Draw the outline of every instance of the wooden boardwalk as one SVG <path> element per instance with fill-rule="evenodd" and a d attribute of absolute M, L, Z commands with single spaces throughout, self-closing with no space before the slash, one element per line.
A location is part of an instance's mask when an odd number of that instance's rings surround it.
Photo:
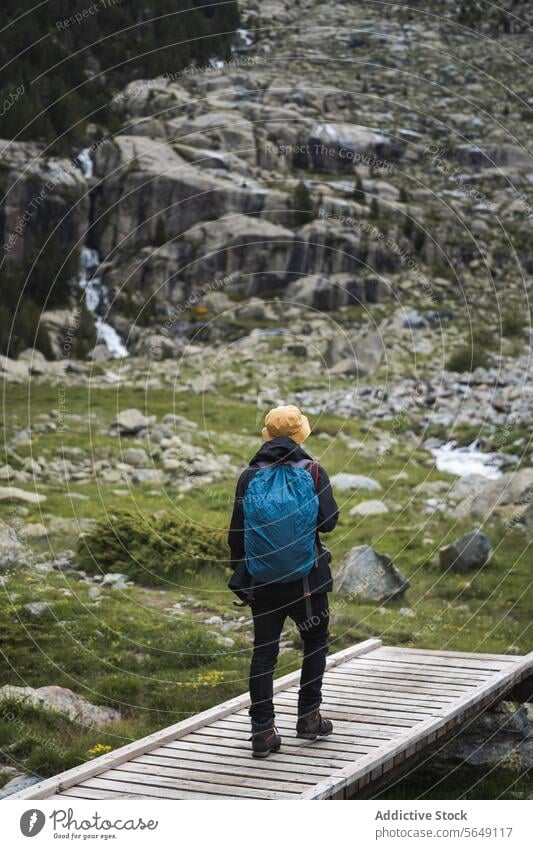
<path fill-rule="evenodd" d="M 323 711 L 335 724 L 333 735 L 317 741 L 299 741 L 295 735 L 299 671 L 275 680 L 277 726 L 283 738 L 282 750 L 262 761 L 251 758 L 249 738 L 248 694 L 241 696 L 40 783 L 9 798 L 24 799 L 148 799 L 318 799 L 350 797 L 390 771 L 391 776 L 403 762 L 502 697 L 519 682 L 533 675 L 533 652 L 525 657 L 386 647 L 377 639 L 370 639 L 330 656 L 324 680 Z"/>

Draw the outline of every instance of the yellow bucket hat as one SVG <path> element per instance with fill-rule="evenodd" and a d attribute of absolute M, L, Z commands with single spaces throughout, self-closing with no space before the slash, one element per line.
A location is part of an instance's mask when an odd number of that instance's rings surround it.
<path fill-rule="evenodd" d="M 277 437 L 288 437 L 297 443 L 301 443 L 308 437 L 311 432 L 311 428 L 308 420 L 295 405 L 286 405 L 274 408 L 268 412 L 265 418 L 265 426 L 262 430 L 262 436 L 264 441 L 269 441 Z"/>

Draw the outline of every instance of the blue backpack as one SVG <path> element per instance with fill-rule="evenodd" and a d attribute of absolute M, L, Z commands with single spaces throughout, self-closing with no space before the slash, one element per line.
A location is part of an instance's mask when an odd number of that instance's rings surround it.
<path fill-rule="evenodd" d="M 305 578 L 314 566 L 319 501 L 316 491 L 318 476 L 318 465 L 307 458 L 296 462 L 270 463 L 259 463 L 259 469 L 249 483 L 243 499 L 244 521 L 244 541 L 247 569 L 256 583 L 284 583 Z"/>

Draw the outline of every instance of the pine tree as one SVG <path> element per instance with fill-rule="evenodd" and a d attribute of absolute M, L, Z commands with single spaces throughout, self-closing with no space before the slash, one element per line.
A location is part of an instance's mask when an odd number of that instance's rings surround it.
<path fill-rule="evenodd" d="M 353 194 L 353 198 L 357 203 L 362 204 L 366 204 L 366 193 L 365 193 L 362 180 L 359 174 L 356 171 L 355 177 Z"/>
<path fill-rule="evenodd" d="M 300 181 L 294 188 L 292 203 L 292 208 L 294 211 L 295 226 L 302 226 L 311 221 L 315 216 L 314 205 L 310 191 L 304 182 Z"/>

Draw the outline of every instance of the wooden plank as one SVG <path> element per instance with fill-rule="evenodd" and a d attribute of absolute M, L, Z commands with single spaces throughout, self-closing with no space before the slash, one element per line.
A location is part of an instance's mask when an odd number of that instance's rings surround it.
<path fill-rule="evenodd" d="M 375 691 L 359 687 L 349 683 L 336 683 L 332 684 L 324 682 L 322 689 L 322 693 L 347 698 L 351 697 L 356 698 L 364 702 L 372 703 L 376 702 L 381 703 L 389 696 L 392 698 L 390 691 Z M 434 707 L 443 706 L 455 700 L 455 696 L 434 696 L 427 694 L 418 694 L 414 691 L 406 693 L 400 692 L 394 692 L 394 703 L 407 707 L 418 705 L 425 707 Z"/>
<path fill-rule="evenodd" d="M 266 758 L 262 764 L 252 758 L 246 765 L 237 759 L 228 759 L 205 756 L 205 758 L 183 752 L 181 757 L 162 755 L 157 756 L 149 754 L 140 756 L 134 761 L 128 762 L 122 766 L 133 763 L 151 766 L 156 773 L 158 767 L 169 767 L 186 770 L 191 769 L 203 772 L 217 772 L 224 775 L 237 775 L 253 778 L 260 773 L 266 778 L 271 777 L 286 781 L 294 781 L 305 784 L 314 784 L 317 780 L 317 776 L 330 774 L 328 770 L 318 770 L 312 767 L 308 770 L 302 770 L 301 766 L 280 764 L 275 757 Z M 287 767 L 293 766 L 292 771 Z M 183 754 L 188 755 L 184 759 Z"/>
<path fill-rule="evenodd" d="M 336 743 L 353 744 L 358 746 L 363 745 L 369 750 L 378 746 L 381 744 L 381 739 L 369 738 L 364 736 L 364 732 L 356 732 L 351 729 L 345 733 L 340 733 L 336 725 L 334 731 L 334 733 L 328 738 Z M 294 724 L 290 725 L 276 719 L 276 726 L 282 738 L 283 746 L 295 746 L 301 744 L 301 739 L 296 737 L 295 733 Z M 207 726 L 202 732 L 207 735 L 211 729 L 218 730 L 218 726 L 226 731 L 233 731 L 235 734 L 235 724 L 222 720 L 215 726 Z"/>
<path fill-rule="evenodd" d="M 129 797 L 134 798 L 176 799 L 204 799 L 211 800 L 215 798 L 229 798 L 222 794 L 202 792 L 198 791 L 176 790 L 163 787 L 151 787 L 147 785 L 126 783 L 110 780 L 105 780 L 96 776 L 73 788 L 75 792 L 92 790 L 102 792 L 97 798 L 108 799 Z"/>
<path fill-rule="evenodd" d="M 460 696 L 472 689 L 472 687 L 457 685 L 436 685 L 408 683 L 404 676 L 392 683 L 378 675 L 373 676 L 358 675 L 354 673 L 344 673 L 340 669 L 329 673 L 323 678 L 326 683 L 340 683 L 347 686 L 361 687 L 373 691 L 390 693 L 393 686 L 395 692 L 430 695 L 449 697 Z"/>
<path fill-rule="evenodd" d="M 472 693 L 465 695 L 453 705 L 445 716 L 429 719 L 421 723 L 417 727 L 406 732 L 382 747 L 382 751 L 377 759 L 375 753 L 362 757 L 358 763 L 344 768 L 329 779 L 325 779 L 314 787 L 302 794 L 301 799 L 317 799 L 326 798 L 343 788 L 347 788 L 362 777 L 367 772 L 373 770 L 399 753 L 408 745 L 421 741 L 448 723 L 451 719 L 460 717 L 467 709 L 476 705 L 482 698 L 506 691 L 518 680 L 529 672 L 533 666 L 533 652 L 506 672 L 497 674 L 489 681 L 481 685 Z"/>
<path fill-rule="evenodd" d="M 314 744 L 312 751 L 313 757 L 318 758 L 323 757 L 328 759 L 337 758 L 344 760 L 350 760 L 352 755 L 341 748 L 343 747 L 328 745 L 325 738 L 317 741 L 298 740 L 297 745 L 294 749 L 295 753 L 304 754 L 307 748 Z M 248 759 L 252 757 L 250 743 L 240 739 L 224 738 L 224 746 L 229 749 L 233 748 L 245 751 Z M 202 734 L 195 732 L 191 737 L 191 742 L 196 742 L 211 746 L 212 751 L 217 749 L 217 744 L 213 742 L 212 735 Z"/>
<path fill-rule="evenodd" d="M 370 737 L 381 738 L 388 738 L 393 735 L 401 733 L 402 729 L 396 730 L 392 726 L 385 729 L 380 729 L 369 723 L 358 723 L 357 730 L 362 731 Z M 290 722 L 290 726 L 295 730 L 297 715 L 297 711 L 291 707 L 279 706 L 276 712 L 276 722 L 283 720 Z M 337 720 L 335 726 L 337 730 L 347 733 L 354 728 L 351 722 L 346 720 Z M 243 713 L 230 715 L 225 719 L 230 722 L 235 722 L 245 720 L 249 721 L 247 716 Z"/>
<path fill-rule="evenodd" d="M 176 786 L 181 786 L 183 782 L 200 782 L 199 790 L 203 789 L 203 785 L 209 785 L 217 788 L 220 784 L 222 793 L 227 785 L 231 787 L 242 787 L 260 790 L 264 789 L 292 793 L 304 790 L 306 786 L 293 775 L 287 779 L 273 774 L 267 776 L 256 771 L 249 771 L 249 775 L 243 776 L 241 772 L 225 773 L 218 768 L 208 764 L 204 769 L 189 763 L 188 767 L 145 763 L 136 760 L 122 764 L 119 769 L 103 773 L 102 777 L 114 778 L 117 774 L 132 773 L 135 781 L 139 775 L 146 776 L 147 781 L 151 779 L 149 783 L 158 786 L 161 778 L 167 778 L 176 782 Z"/>
<path fill-rule="evenodd" d="M 323 694 L 322 707 L 325 711 L 336 708 L 338 706 L 342 709 L 349 707 L 358 713 L 368 711 L 378 715 L 407 718 L 416 720 L 420 714 L 432 714 L 441 710 L 443 706 L 426 708 L 418 705 L 404 706 L 398 704 L 392 696 L 389 700 L 374 700 L 369 704 L 358 698 L 355 694 L 351 697 L 345 698 L 335 694 L 334 698 L 327 693 Z M 297 694 L 288 693 L 283 695 L 283 702 L 291 701 L 297 704 L 298 700 Z M 282 699 L 278 697 L 274 704 L 282 703 Z"/>
<path fill-rule="evenodd" d="M 478 670 L 471 672 L 465 670 L 460 672 L 455 668 L 444 665 L 438 668 L 416 663 L 409 663 L 405 661 L 390 661 L 360 658 L 356 664 L 346 664 L 345 668 L 346 672 L 353 670 L 360 670 L 367 671 L 371 669 L 378 672 L 387 672 L 398 675 L 407 675 L 409 679 L 425 679 L 433 681 L 441 680 L 445 683 L 452 681 L 468 683 L 473 682 L 481 683 L 495 673 L 493 670 L 482 671 Z"/>
<path fill-rule="evenodd" d="M 249 787 L 219 785 L 200 783 L 184 779 L 176 780 L 160 775 L 154 776 L 122 770 L 122 764 L 120 768 L 109 770 L 102 774 L 84 782 L 82 786 L 94 786 L 101 787 L 103 782 L 117 785 L 130 792 L 144 792 L 153 791 L 156 795 L 159 790 L 166 789 L 177 794 L 186 791 L 211 795 L 221 797 L 235 797 L 255 799 L 262 799 L 266 798 L 277 799 L 295 797 L 295 794 L 284 791 L 254 789 Z"/>
<path fill-rule="evenodd" d="M 301 749 L 303 744 L 307 745 L 311 742 L 315 742 L 322 752 L 327 751 L 333 756 L 338 752 L 346 754 L 350 752 L 356 753 L 365 753 L 378 746 L 359 741 L 347 736 L 340 740 L 335 733 L 316 741 L 306 741 L 294 736 L 287 736 L 278 728 L 282 738 L 282 748 L 286 751 L 294 749 Z M 235 733 L 230 737 L 230 728 L 214 728 L 210 726 L 202 730 L 202 738 L 212 738 L 213 751 L 216 751 L 217 744 L 221 740 L 227 739 L 235 741 L 242 741 L 242 735 Z M 251 746 L 248 742 L 246 748 L 249 758 L 252 753 Z M 382 741 L 374 741 L 375 745 Z"/>
<path fill-rule="evenodd" d="M 228 719 L 201 729 L 201 733 L 205 735 L 212 734 L 217 737 L 226 735 L 230 738 L 244 740 L 248 740 L 250 728 Z M 300 745 L 304 740 L 296 736 L 295 727 L 295 722 L 291 723 L 278 717 L 276 720 L 276 726 L 282 738 L 284 745 Z M 361 738 L 361 731 L 356 734 L 349 724 L 349 731 L 343 734 L 337 726 L 335 726 L 334 734 L 327 739 L 334 742 L 338 746 L 342 743 L 356 743 L 355 737 Z M 381 744 L 381 739 L 368 739 L 369 745 L 377 746 Z M 248 747 L 251 752 L 251 744 Z"/>
<path fill-rule="evenodd" d="M 470 652 L 464 652 L 452 650 L 443 650 L 439 649 L 433 650 L 413 647 L 413 648 L 390 646 L 381 647 L 388 652 L 396 653 L 411 652 L 422 655 L 444 657 L 461 657 L 468 658 L 472 657 L 489 660 L 507 661 L 510 663 L 515 663 L 521 660 L 523 656 L 501 654 Z M 377 651 L 382 652 L 380 647 Z"/>
<path fill-rule="evenodd" d="M 285 763 L 298 764 L 303 768 L 313 767 L 326 768 L 331 772 L 338 768 L 344 763 L 339 760 L 332 759 L 328 753 L 322 752 L 318 749 L 315 755 L 315 749 L 306 749 L 303 745 L 301 750 L 289 753 L 282 750 L 275 755 L 275 760 L 283 764 Z M 205 753 L 213 754 L 213 746 L 203 743 L 193 744 L 183 743 L 179 741 L 174 745 L 168 743 L 168 749 L 180 751 L 188 751 L 192 753 L 200 753 L 200 757 Z M 217 745 L 216 750 L 221 756 L 240 757 L 244 763 L 249 763 L 251 758 L 250 748 L 223 746 Z"/>
<path fill-rule="evenodd" d="M 329 708 L 330 719 L 338 718 L 356 722 L 363 720 L 369 724 L 376 724 L 381 726 L 410 727 L 419 719 L 406 719 L 399 717 L 395 717 L 387 716 L 386 712 L 375 712 L 367 711 L 357 708 L 352 709 L 347 707 L 345 708 Z M 277 704 L 281 704 L 286 712 L 292 712 L 297 715 L 297 710 L 296 703 L 292 700 L 279 697 Z"/>
<path fill-rule="evenodd" d="M 109 800 L 114 798 L 119 800 L 134 799 L 141 800 L 146 799 L 146 795 L 135 793 L 122 793 L 118 791 L 112 791 L 93 788 L 76 786 L 72 788 L 68 788 L 61 793 L 46 797 L 48 799 L 64 800 L 73 798 L 81 800 L 94 799 Z"/>
<path fill-rule="evenodd" d="M 497 672 L 508 668 L 513 662 L 508 659 L 507 662 L 502 661 L 477 659 L 473 656 L 473 658 L 445 656 L 441 657 L 436 655 L 430 656 L 418 654 L 416 652 L 408 653 L 408 650 L 392 652 L 389 652 L 385 649 L 378 649 L 372 654 L 378 659 L 385 659 L 394 662 L 413 664 L 420 666 L 435 668 L 439 668 L 443 667 L 463 670 L 467 672 L 479 670 L 480 671 Z"/>
<path fill-rule="evenodd" d="M 382 680 L 391 682 L 391 686 L 394 681 L 415 682 L 430 684 L 453 685 L 457 684 L 471 688 L 488 679 L 490 675 L 477 678 L 471 676 L 465 677 L 443 672 L 442 674 L 437 674 L 407 669 L 392 663 L 390 667 L 375 665 L 371 667 L 349 668 L 343 669 L 343 674 L 351 674 L 356 675 L 361 671 L 366 675 L 377 677 Z"/>
<path fill-rule="evenodd" d="M 111 752 L 38 783 L 12 796 L 13 799 L 34 799 L 43 798 L 42 794 L 55 793 L 95 775 L 114 765 L 128 761 L 132 758 L 166 742 L 181 737 L 213 720 L 229 714 L 250 704 L 249 692 L 241 695 L 161 730 L 119 748 Z M 381 646 L 381 640 L 372 638 L 329 656 L 326 661 L 326 669 L 332 668 L 366 652 L 370 652 Z M 274 681 L 274 693 L 298 683 L 300 678 L 300 669 Z"/>

